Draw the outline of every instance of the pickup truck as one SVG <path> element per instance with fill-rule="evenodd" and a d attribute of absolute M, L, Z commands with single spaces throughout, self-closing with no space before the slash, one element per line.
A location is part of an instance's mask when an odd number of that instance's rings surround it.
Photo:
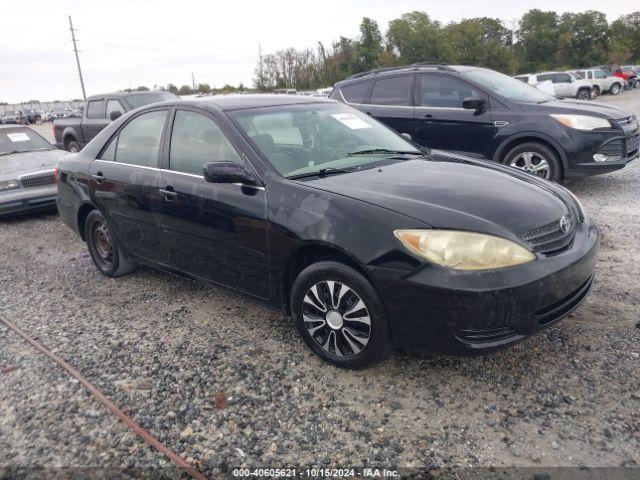
<path fill-rule="evenodd" d="M 92 96 L 87 99 L 87 103 L 81 118 L 67 117 L 54 119 L 53 131 L 56 147 L 72 152 L 78 152 L 105 127 L 124 113 L 148 104 L 179 98 L 172 93 L 164 91 L 146 91 L 144 92 L 119 92 Z"/>

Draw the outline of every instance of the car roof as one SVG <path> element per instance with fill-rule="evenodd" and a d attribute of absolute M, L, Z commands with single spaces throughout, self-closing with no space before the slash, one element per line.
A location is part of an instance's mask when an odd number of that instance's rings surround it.
<path fill-rule="evenodd" d="M 180 100 L 168 102 L 174 104 L 208 106 L 215 106 L 222 110 L 232 110 L 256 108 L 277 106 L 303 104 L 334 103 L 338 103 L 334 100 L 328 99 L 321 97 L 313 97 L 302 95 L 289 95 L 285 94 L 281 95 L 271 94 L 231 94 Z"/>
<path fill-rule="evenodd" d="M 459 73 L 474 70 L 483 70 L 483 67 L 460 65 L 452 65 L 433 63 L 417 63 L 411 65 L 381 68 L 355 74 L 340 82 L 337 82 L 336 85 L 341 85 L 355 81 L 365 80 L 387 76 L 395 75 L 399 73 L 430 72 L 437 71 Z"/>

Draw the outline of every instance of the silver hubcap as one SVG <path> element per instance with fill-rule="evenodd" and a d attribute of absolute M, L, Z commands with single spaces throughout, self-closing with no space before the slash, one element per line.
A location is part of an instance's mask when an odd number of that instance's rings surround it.
<path fill-rule="evenodd" d="M 312 339 L 326 351 L 337 356 L 346 356 L 358 354 L 365 348 L 369 341 L 371 333 L 371 320 L 367 307 L 358 294 L 350 287 L 340 282 L 328 280 L 317 283 L 308 290 L 303 300 L 303 318 L 305 326 Z"/>
<path fill-rule="evenodd" d="M 512 159 L 510 163 L 511 166 L 518 168 L 533 174 L 548 179 L 550 176 L 550 165 L 546 158 L 537 152 L 522 152 Z"/>

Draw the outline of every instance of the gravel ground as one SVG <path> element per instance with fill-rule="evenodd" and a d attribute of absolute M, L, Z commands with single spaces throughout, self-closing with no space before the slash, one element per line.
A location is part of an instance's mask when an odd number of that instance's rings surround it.
<path fill-rule="evenodd" d="M 365 371 L 343 371 L 323 363 L 309 352 L 288 321 L 243 297 L 220 288 L 201 285 L 145 268 L 116 281 L 100 275 L 91 263 L 84 244 L 52 214 L 20 218 L 0 224 L 0 313 L 71 363 L 140 424 L 211 477 L 238 467 L 390 467 L 428 470 L 445 467 L 529 467 L 526 479 L 559 467 L 638 467 L 640 463 L 640 265 L 639 228 L 640 161 L 619 172 L 572 182 L 567 186 L 582 199 L 586 210 L 603 233 L 595 287 L 583 305 L 563 322 L 505 351 L 481 359 L 395 354 L 383 363 Z M 164 457 L 142 443 L 66 374 L 0 324 L 0 479 L 3 467 L 72 466 L 107 468 L 166 466 Z M 640 90 L 601 99 L 640 112 Z"/>

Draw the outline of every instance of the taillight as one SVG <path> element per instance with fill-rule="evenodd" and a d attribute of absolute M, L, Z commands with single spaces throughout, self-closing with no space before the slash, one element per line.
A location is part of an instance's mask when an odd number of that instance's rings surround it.
<path fill-rule="evenodd" d="M 54 179 L 56 183 L 58 182 L 59 178 L 59 168 L 57 167 L 55 167 L 54 172 Z"/>

